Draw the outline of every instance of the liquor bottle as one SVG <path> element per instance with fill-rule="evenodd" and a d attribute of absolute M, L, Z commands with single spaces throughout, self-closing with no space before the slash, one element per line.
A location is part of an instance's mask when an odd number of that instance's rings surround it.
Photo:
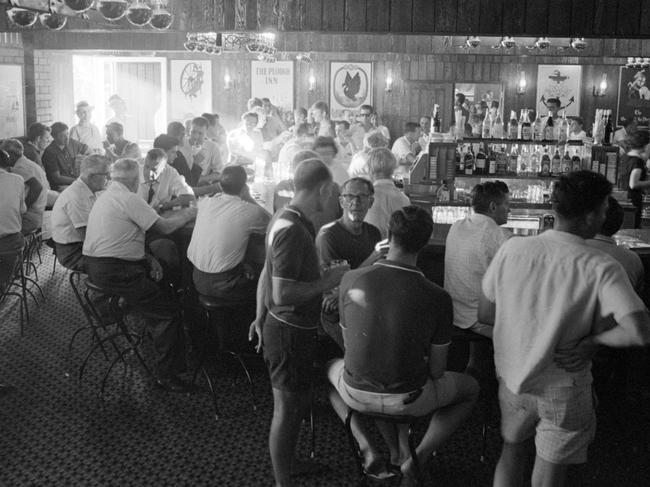
<path fill-rule="evenodd" d="M 521 138 L 524 140 L 532 140 L 532 129 L 528 110 L 525 110 L 524 115 L 521 132 Z"/>
<path fill-rule="evenodd" d="M 506 175 L 508 172 L 508 158 L 505 146 L 502 146 L 500 151 L 496 155 L 497 175 Z M 515 173 L 516 171 L 516 157 L 515 159 Z"/>
<path fill-rule="evenodd" d="M 518 123 L 515 110 L 511 110 L 510 119 L 508 130 L 508 138 L 512 140 L 514 140 L 518 138 L 519 137 L 518 132 Z"/>
<path fill-rule="evenodd" d="M 611 110 L 607 110 L 607 116 L 604 131 L 604 135 L 603 144 L 608 145 L 612 144 L 611 143 L 611 139 L 613 131 L 613 125 L 611 117 Z"/>
<path fill-rule="evenodd" d="M 508 158 L 507 167 L 507 174 L 512 175 L 517 175 L 519 167 L 518 161 L 519 163 L 519 158 L 516 145 L 512 145 L 510 154 Z"/>
<path fill-rule="evenodd" d="M 544 176 L 549 176 L 551 173 L 551 161 L 550 157 L 548 153 L 548 149 L 546 146 L 544 149 L 544 153 L 541 158 L 541 175 Z"/>
<path fill-rule="evenodd" d="M 541 171 L 541 158 L 539 150 L 539 146 L 535 146 L 531 148 L 530 158 L 529 169 L 530 174 L 534 175 L 538 175 Z"/>
<path fill-rule="evenodd" d="M 538 109 L 536 118 L 533 127 L 533 139 L 536 141 L 542 141 L 544 138 L 544 127 L 540 112 Z"/>
<path fill-rule="evenodd" d="M 517 166 L 517 173 L 521 176 L 525 176 L 529 175 L 529 164 L 530 160 L 527 148 L 524 144 L 519 152 Z"/>
<path fill-rule="evenodd" d="M 464 170 L 466 175 L 472 175 L 474 170 L 475 158 L 472 148 L 471 143 L 464 157 Z"/>
<path fill-rule="evenodd" d="M 582 162 L 581 157 L 580 157 L 578 148 L 577 147 L 574 149 L 574 153 L 571 159 L 572 171 L 580 171 L 582 166 Z"/>
<path fill-rule="evenodd" d="M 501 115 L 500 111 L 498 111 L 492 125 L 491 132 L 491 137 L 497 139 L 504 139 L 504 124 Z"/>
<path fill-rule="evenodd" d="M 551 161 L 551 175 L 554 176 L 559 176 L 561 173 L 561 156 L 560 156 L 558 151 L 556 150 Z"/>
<path fill-rule="evenodd" d="M 431 133 L 440 133 L 441 131 L 441 122 L 439 105 L 438 104 L 434 104 L 433 113 L 431 124 Z"/>
<path fill-rule="evenodd" d="M 493 175 L 497 173 L 497 157 L 493 149 L 490 149 L 488 157 L 488 174 Z"/>
<path fill-rule="evenodd" d="M 463 158 L 460 152 L 459 147 L 457 144 L 455 151 L 455 160 L 456 174 L 464 174 L 464 165 Z"/>
<path fill-rule="evenodd" d="M 487 158 L 485 153 L 482 147 L 479 147 L 478 151 L 475 158 L 475 163 L 474 174 L 478 174 L 481 175 L 487 173 L 486 166 L 487 162 Z"/>
<path fill-rule="evenodd" d="M 520 110 L 520 115 L 518 123 L 518 130 L 517 139 L 523 139 L 523 126 L 525 118 L 525 109 Z"/>
<path fill-rule="evenodd" d="M 555 136 L 554 122 L 551 113 L 549 112 L 546 125 L 544 131 L 544 139 L 547 140 L 554 140 Z"/>
<path fill-rule="evenodd" d="M 570 155 L 569 154 L 568 148 L 566 148 L 564 155 L 561 162 L 561 172 L 564 174 L 571 172 L 572 166 L 572 159 Z"/>
<path fill-rule="evenodd" d="M 483 120 L 481 137 L 484 139 L 489 139 L 491 136 L 491 118 L 489 112 L 486 112 L 484 120 Z"/>
<path fill-rule="evenodd" d="M 564 144 L 568 140 L 569 134 L 569 124 L 566 117 L 566 113 L 567 112 L 563 111 L 563 115 L 560 122 L 559 126 L 558 141 L 560 144 Z"/>

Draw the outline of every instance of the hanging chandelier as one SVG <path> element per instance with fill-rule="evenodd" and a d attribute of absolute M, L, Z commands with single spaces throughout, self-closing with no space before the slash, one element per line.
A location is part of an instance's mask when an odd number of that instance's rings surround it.
<path fill-rule="evenodd" d="M 277 59 L 277 50 L 275 46 L 276 34 L 272 32 L 255 33 L 241 31 L 243 32 L 215 33 L 217 32 L 192 32 L 187 34 L 184 44 L 184 48 L 189 52 L 202 52 L 207 54 L 218 55 L 225 51 L 246 51 L 257 56 L 258 60 L 268 62 L 275 62 Z"/>

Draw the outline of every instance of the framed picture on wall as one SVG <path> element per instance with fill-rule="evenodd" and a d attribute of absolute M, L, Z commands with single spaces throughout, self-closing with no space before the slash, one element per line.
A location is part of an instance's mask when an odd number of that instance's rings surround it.
<path fill-rule="evenodd" d="M 639 126 L 646 126 L 650 125 L 650 81 L 650 69 L 641 67 L 621 67 L 618 95 L 617 112 L 617 125 L 621 125 L 624 120 L 636 120 Z"/>
<path fill-rule="evenodd" d="M 195 60 L 170 60 L 171 68 L 170 119 L 181 121 L 196 117 L 206 112 L 212 113 L 212 66 L 211 61 Z"/>
<path fill-rule="evenodd" d="M 582 67 L 578 65 L 538 65 L 537 88 L 537 98 L 536 111 L 542 114 L 546 114 L 548 110 L 546 106 L 546 101 L 550 98 L 559 98 L 561 109 L 565 110 L 567 116 L 580 116 L 580 97 L 581 77 Z"/>
<path fill-rule="evenodd" d="M 24 94 L 23 69 L 22 65 L 0 64 L 0 138 L 10 138 L 24 135 L 25 119 Z"/>
<path fill-rule="evenodd" d="M 358 111 L 360 106 L 366 104 L 372 105 L 373 101 L 373 65 L 369 62 L 333 62 L 330 62 L 330 110 L 332 119 L 338 119 L 343 118 L 344 111 L 348 110 L 354 113 Z"/>
<path fill-rule="evenodd" d="M 254 60 L 251 65 L 251 97 L 264 98 L 269 98 L 272 104 L 276 106 L 281 112 L 291 112 L 294 107 L 294 65 L 293 61 L 279 61 L 272 63 Z"/>

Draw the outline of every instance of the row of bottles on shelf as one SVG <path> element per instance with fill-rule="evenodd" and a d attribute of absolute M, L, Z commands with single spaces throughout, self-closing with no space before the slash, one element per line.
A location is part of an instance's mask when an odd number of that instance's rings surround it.
<path fill-rule="evenodd" d="M 591 169 L 591 162 L 590 157 L 583 157 L 584 149 L 579 147 L 565 145 L 563 151 L 557 145 L 554 152 L 549 152 L 549 146 L 533 145 L 512 145 L 509 154 L 506 150 L 506 146 L 500 146 L 496 144 L 489 144 L 485 149 L 481 143 L 475 151 L 472 144 L 458 146 L 455 155 L 455 171 L 457 175 L 534 176 L 557 176 L 561 174 L 584 169 Z"/>
<path fill-rule="evenodd" d="M 597 144 L 602 144 L 606 145 L 611 144 L 614 131 L 614 124 L 612 120 L 612 109 L 596 109 L 596 112 L 592 131 L 594 138 L 594 142 Z"/>

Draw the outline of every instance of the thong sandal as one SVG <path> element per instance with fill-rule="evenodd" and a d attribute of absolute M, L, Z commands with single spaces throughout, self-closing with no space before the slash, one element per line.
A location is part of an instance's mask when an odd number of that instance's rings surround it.
<path fill-rule="evenodd" d="M 380 471 L 376 472 L 372 472 L 363 467 L 363 471 L 364 475 L 375 480 L 385 480 L 393 478 L 397 476 L 397 473 L 384 465 Z"/>

